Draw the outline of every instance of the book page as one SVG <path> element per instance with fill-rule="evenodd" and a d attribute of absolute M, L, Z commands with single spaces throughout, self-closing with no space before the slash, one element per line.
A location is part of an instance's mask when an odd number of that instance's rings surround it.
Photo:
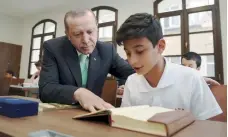
<path fill-rule="evenodd" d="M 119 115 L 128 117 L 134 119 L 144 121 L 146 121 L 153 116 L 158 113 L 166 112 L 170 111 L 174 111 L 171 109 L 170 109 L 159 107 L 140 106 L 131 106 L 133 107 L 128 107 L 118 108 L 110 109 L 112 113 L 112 115 Z"/>

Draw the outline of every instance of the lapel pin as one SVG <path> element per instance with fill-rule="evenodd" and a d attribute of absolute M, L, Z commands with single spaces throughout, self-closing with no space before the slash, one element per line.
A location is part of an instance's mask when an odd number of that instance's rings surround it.
<path fill-rule="evenodd" d="M 96 58 L 93 59 L 96 61 Z"/>

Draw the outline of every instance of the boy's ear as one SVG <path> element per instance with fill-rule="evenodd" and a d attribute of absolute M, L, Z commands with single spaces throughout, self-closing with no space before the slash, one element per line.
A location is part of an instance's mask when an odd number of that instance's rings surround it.
<path fill-rule="evenodd" d="M 165 49 L 166 45 L 166 43 L 164 39 L 161 39 L 159 40 L 157 46 L 158 44 L 158 51 L 161 55 Z"/>

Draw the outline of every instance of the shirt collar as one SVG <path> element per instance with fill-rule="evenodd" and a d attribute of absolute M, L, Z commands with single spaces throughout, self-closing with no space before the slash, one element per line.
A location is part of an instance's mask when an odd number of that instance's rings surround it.
<path fill-rule="evenodd" d="M 80 51 L 76 50 L 79 57 L 82 53 L 83 54 L 84 53 L 78 52 Z M 89 54 L 85 55 L 88 57 L 89 57 Z"/>
<path fill-rule="evenodd" d="M 159 88 L 163 88 L 171 85 L 174 84 L 175 80 L 173 79 L 176 78 L 175 73 L 172 71 L 177 71 L 179 70 L 174 70 L 173 67 L 174 64 L 168 61 L 166 61 L 168 60 L 164 58 L 166 64 L 165 65 L 164 71 L 161 77 L 161 79 L 160 79 L 157 87 Z"/>
<path fill-rule="evenodd" d="M 173 66 L 173 63 L 171 63 L 164 58 L 166 65 L 165 63 L 165 67 L 162 75 L 157 86 L 158 87 L 151 87 L 150 85 L 144 76 L 142 74 L 141 76 L 143 80 L 143 82 L 144 80 L 148 88 L 156 90 L 156 89 L 160 89 L 173 85 L 175 82 L 175 73 L 173 73 L 173 71 L 177 71 L 179 70 L 174 70 L 172 66 Z M 148 92 L 148 90 L 142 91 L 144 90 L 140 90 L 140 92 Z"/>

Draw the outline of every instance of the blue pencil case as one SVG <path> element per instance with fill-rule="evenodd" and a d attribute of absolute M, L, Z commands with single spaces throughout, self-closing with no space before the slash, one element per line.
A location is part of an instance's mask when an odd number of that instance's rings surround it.
<path fill-rule="evenodd" d="M 6 116 L 12 118 L 17 118 L 21 117 L 37 115 L 38 113 L 38 102 L 22 99 L 6 97 L 1 97 L 0 100 L 0 115 Z"/>

